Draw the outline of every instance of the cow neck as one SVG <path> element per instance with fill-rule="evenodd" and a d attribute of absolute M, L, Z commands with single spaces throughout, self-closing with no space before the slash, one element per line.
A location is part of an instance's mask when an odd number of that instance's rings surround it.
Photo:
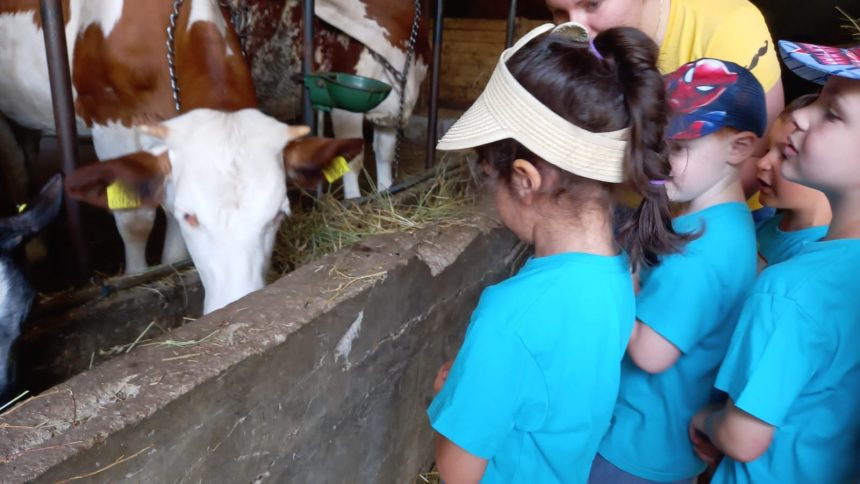
<path fill-rule="evenodd" d="M 124 1 L 122 17 L 106 39 L 99 25 L 89 25 L 80 34 L 75 44 L 72 76 L 77 95 L 76 106 L 78 113 L 89 125 L 116 122 L 129 125 L 142 115 L 165 119 L 175 116 L 166 57 L 167 24 L 172 6 L 171 0 L 146 1 Z M 239 40 L 232 28 L 228 28 L 226 37 L 221 35 L 214 23 L 198 21 L 187 29 L 192 0 L 188 0 L 180 15 L 176 39 L 177 74 L 182 91 L 183 113 L 199 107 L 231 111 L 258 106 L 249 68 L 242 55 Z M 227 55 L 228 46 L 233 55 Z"/>

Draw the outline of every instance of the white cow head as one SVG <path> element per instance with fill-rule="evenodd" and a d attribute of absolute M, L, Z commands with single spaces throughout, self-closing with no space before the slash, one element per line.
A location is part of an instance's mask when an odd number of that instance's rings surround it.
<path fill-rule="evenodd" d="M 142 206 L 160 205 L 178 221 L 189 252 L 200 274 L 205 291 L 204 312 L 211 312 L 263 286 L 278 228 L 284 216 L 291 212 L 285 183 L 288 175 L 308 181 L 337 155 L 352 156 L 362 147 L 362 140 L 297 139 L 308 133 L 308 127 L 286 125 L 253 109 L 232 112 L 198 109 L 159 124 L 141 126 L 141 131 L 159 141 L 151 149 L 85 167 L 68 176 L 67 189 L 71 196 L 99 206 L 108 207 L 107 186 L 115 182 L 137 195 Z"/>

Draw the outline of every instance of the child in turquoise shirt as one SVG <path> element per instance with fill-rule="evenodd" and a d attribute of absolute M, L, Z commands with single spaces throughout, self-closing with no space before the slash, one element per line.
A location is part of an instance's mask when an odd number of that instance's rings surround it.
<path fill-rule="evenodd" d="M 684 205 L 683 213 L 672 222 L 676 233 L 701 234 L 680 253 L 664 256 L 657 267 L 643 269 L 640 278 L 641 289 L 636 298 L 636 321 L 622 368 L 619 396 L 609 431 L 602 441 L 589 483 L 609 483 L 688 482 L 706 467 L 695 455 L 687 433 L 689 420 L 700 407 L 709 402 L 716 373 L 730 340 L 738 310 L 756 276 L 755 234 L 753 220 L 745 201 L 739 170 L 767 128 L 764 91 L 751 72 L 736 64 L 715 59 L 699 59 L 666 76 L 668 102 L 673 111 L 667 134 L 673 175 L 667 185 L 670 199 Z"/>
<path fill-rule="evenodd" d="M 704 407 L 691 421 L 692 438 L 697 445 L 712 445 L 726 454 L 715 472 L 712 483 L 846 483 L 860 480 L 860 365 L 860 304 L 856 303 L 860 288 L 860 181 L 860 48 L 843 49 L 780 41 L 784 62 L 806 79 L 822 81 L 832 74 L 815 103 L 790 114 L 795 129 L 783 149 L 782 173 L 787 179 L 824 192 L 834 215 L 824 240 L 806 243 L 793 258 L 764 269 L 743 309 L 729 349 L 714 386 L 728 394 L 727 404 Z"/>
<path fill-rule="evenodd" d="M 760 200 L 763 205 L 780 210 L 775 216 L 757 225 L 757 232 L 759 263 L 760 268 L 781 262 L 793 256 L 806 242 L 820 240 L 826 233 L 831 216 L 829 202 L 821 192 L 787 180 L 781 175 L 782 152 L 794 127 L 790 119 L 791 113 L 812 103 L 818 96 L 810 94 L 798 98 L 791 102 L 772 124 L 769 134 L 770 151 L 757 162 L 757 176 L 760 187 Z"/>
<path fill-rule="evenodd" d="M 656 68 L 657 46 L 639 31 L 628 28 L 610 29 L 589 42 L 586 30 L 577 23 L 538 27 L 505 52 L 482 95 L 439 142 L 440 149 L 476 148 L 493 187 L 500 220 L 523 241 L 534 245 L 535 254 L 515 276 L 484 291 L 473 314 L 464 342 L 452 366 L 441 368 L 435 385 L 439 391 L 427 411 L 436 435 L 436 462 L 444 482 L 584 483 L 616 400 L 622 358 L 635 318 L 631 265 L 654 262 L 659 255 L 679 249 L 685 240 L 670 229 L 669 206 L 663 181 L 669 174 L 661 133 L 666 123 L 663 84 Z M 644 199 L 621 236 L 631 260 L 614 241 L 610 189 L 628 177 Z"/>

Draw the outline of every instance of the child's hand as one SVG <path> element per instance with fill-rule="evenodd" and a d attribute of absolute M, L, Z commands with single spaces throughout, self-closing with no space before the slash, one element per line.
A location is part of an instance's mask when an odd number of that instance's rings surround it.
<path fill-rule="evenodd" d="M 706 433 L 705 426 L 705 421 L 708 416 L 720 409 L 723 405 L 719 404 L 717 405 L 710 405 L 702 409 L 691 419 L 689 427 L 689 437 L 694 447 L 694 452 L 698 457 L 709 465 L 713 465 L 720 459 L 723 454 L 718 448 L 713 445 Z"/>
<path fill-rule="evenodd" d="M 439 369 L 435 378 L 434 383 L 434 394 L 438 394 L 441 390 L 446 380 L 450 370 L 453 363 L 453 359 L 444 363 Z"/>

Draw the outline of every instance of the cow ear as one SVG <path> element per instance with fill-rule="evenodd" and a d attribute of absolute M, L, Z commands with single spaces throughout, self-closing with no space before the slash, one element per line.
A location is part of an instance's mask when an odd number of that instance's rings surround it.
<path fill-rule="evenodd" d="M 354 158 L 363 151 L 363 140 L 359 138 L 345 139 L 338 139 L 315 137 L 305 137 L 290 142 L 283 151 L 283 156 L 288 179 L 297 185 L 306 188 L 315 187 L 323 178 L 323 170 L 331 164 L 339 155 L 348 160 Z"/>
<path fill-rule="evenodd" d="M 309 134 L 311 130 L 310 127 L 303 125 L 287 125 L 287 136 L 288 140 L 294 140 Z"/>
<path fill-rule="evenodd" d="M 138 128 L 141 132 L 152 137 L 162 140 L 166 140 L 169 134 L 169 130 L 167 126 L 161 123 L 153 122 L 147 119 L 148 122 L 145 122 L 139 125 Z"/>
<path fill-rule="evenodd" d="M 165 181 L 170 172 L 170 163 L 168 154 L 166 150 L 158 155 L 143 151 L 130 154 L 118 158 L 96 163 L 77 169 L 66 177 L 66 191 L 70 197 L 98 207 L 114 210 L 158 206 L 163 200 Z"/>
<path fill-rule="evenodd" d="M 43 229 L 57 214 L 60 208 L 62 199 L 62 176 L 57 174 L 42 188 L 38 196 L 23 212 L 18 215 L 0 220 L 0 251 L 6 252 L 10 251 Z"/>

